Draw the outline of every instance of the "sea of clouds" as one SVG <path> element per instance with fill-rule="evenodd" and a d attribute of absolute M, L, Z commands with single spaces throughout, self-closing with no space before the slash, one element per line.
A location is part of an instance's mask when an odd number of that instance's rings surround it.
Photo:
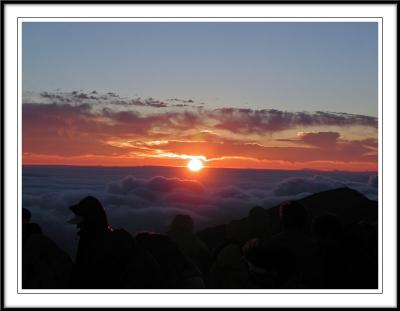
<path fill-rule="evenodd" d="M 124 228 L 132 234 L 143 231 L 165 232 L 175 215 L 182 213 L 191 215 L 195 222 L 195 230 L 245 217 L 250 209 L 256 205 L 269 208 L 289 199 L 299 199 L 317 192 L 342 187 L 349 187 L 359 191 L 372 200 L 378 200 L 378 179 L 376 174 L 367 173 L 264 170 L 206 169 L 198 174 L 189 173 L 186 168 L 147 167 L 125 168 L 95 167 L 67 167 L 24 166 L 22 174 L 22 206 L 29 209 L 32 214 L 32 221 L 38 223 L 45 233 L 74 258 L 78 238 L 76 227 L 66 222 L 73 216 L 68 207 L 78 202 L 87 195 L 95 196 L 101 201 L 107 213 L 110 225 L 115 228 Z"/>

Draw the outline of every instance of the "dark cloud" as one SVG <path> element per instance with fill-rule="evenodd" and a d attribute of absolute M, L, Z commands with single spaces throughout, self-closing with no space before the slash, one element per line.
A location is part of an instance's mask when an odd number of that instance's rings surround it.
<path fill-rule="evenodd" d="M 93 91 L 89 94 L 81 92 L 75 91 L 69 93 L 65 93 L 59 92 L 55 93 L 43 92 L 39 95 L 43 98 L 48 99 L 52 101 L 52 103 L 81 103 L 86 100 L 97 100 L 100 98 L 93 95 L 91 94 L 97 94 L 97 92 Z"/>
<path fill-rule="evenodd" d="M 136 98 L 138 99 L 110 101 L 110 104 L 113 105 L 129 107 L 131 106 L 142 107 L 163 108 L 165 108 L 171 106 L 164 102 L 156 100 L 152 98 L 142 100 L 144 99 Z"/>
<path fill-rule="evenodd" d="M 283 141 L 306 145 L 323 148 L 335 149 L 337 144 L 340 137 L 340 133 L 336 132 L 299 132 L 297 138 L 289 139 L 276 139 L 276 141 Z"/>
<path fill-rule="evenodd" d="M 336 132 L 318 132 L 316 133 L 312 132 L 304 132 L 306 133 L 301 133 L 300 136 L 301 141 L 307 144 L 314 146 L 321 147 L 325 147 L 329 148 L 336 145 L 340 136 L 340 134 Z"/>
<path fill-rule="evenodd" d="M 313 113 L 307 112 L 290 112 L 271 109 L 255 110 L 251 109 L 223 108 L 205 112 L 211 118 L 217 121 L 215 127 L 221 129 L 244 134 L 256 134 L 268 132 L 275 132 L 297 127 L 324 125 L 329 126 L 333 125 L 338 126 L 354 126 L 356 125 L 377 128 L 377 118 L 368 116 L 343 113 L 327 112 L 318 111 Z"/>
<path fill-rule="evenodd" d="M 190 105 L 184 104 L 178 104 L 174 105 L 174 107 L 187 107 Z"/>
<path fill-rule="evenodd" d="M 190 111 L 174 112 L 172 111 L 161 114 L 156 114 L 144 115 L 136 111 L 115 111 L 109 108 L 103 108 L 101 112 L 101 116 L 106 117 L 112 121 L 115 121 L 126 127 L 124 131 L 129 131 L 130 128 L 137 129 L 140 134 L 154 128 L 164 128 L 167 130 L 175 130 L 173 129 L 183 130 L 194 129 L 202 123 L 200 116 L 195 113 Z"/>
<path fill-rule="evenodd" d="M 193 100 L 175 100 L 182 103 L 177 104 L 170 104 L 163 101 L 158 100 L 151 97 L 145 99 L 139 98 L 141 97 L 130 99 L 122 98 L 117 94 L 113 92 L 109 92 L 99 96 L 97 91 L 93 91 L 89 93 L 85 93 L 80 91 L 75 91 L 71 92 L 57 92 L 53 93 L 49 92 L 44 92 L 40 93 L 40 97 L 44 99 L 48 100 L 52 103 L 77 103 L 75 104 L 86 103 L 100 105 L 100 104 L 113 106 L 128 107 L 148 107 L 155 108 L 178 107 L 190 107 L 189 103 L 193 103 Z"/>
<path fill-rule="evenodd" d="M 76 98 L 81 99 L 90 99 L 90 98 L 87 94 L 83 93 L 80 93 L 76 95 Z"/>
<path fill-rule="evenodd" d="M 129 108 L 136 107 L 163 108 L 170 108 L 177 107 L 191 109 L 200 116 L 203 121 L 212 124 L 217 129 L 221 129 L 240 134 L 262 134 L 285 130 L 298 127 L 319 126 L 363 126 L 377 128 L 377 118 L 375 117 L 337 112 L 326 112 L 322 111 L 310 112 L 291 112 L 274 109 L 263 109 L 259 110 L 235 108 L 222 108 L 211 110 L 205 109 L 200 105 L 193 106 L 194 101 L 191 98 L 186 100 L 177 98 L 172 98 L 166 101 L 179 102 L 176 104 L 172 104 L 150 97 L 145 99 L 139 98 L 128 99 L 122 98 L 117 94 L 112 92 L 103 95 L 99 95 L 93 91 L 89 94 L 82 92 L 75 91 L 71 92 L 58 93 L 43 92 L 40 94 L 43 99 L 47 99 L 52 103 L 66 104 L 64 103 L 79 104 L 104 105 L 113 110 L 112 106 Z M 305 138 L 311 138 L 311 136 Z"/>
<path fill-rule="evenodd" d="M 70 98 L 67 98 L 63 96 L 46 92 L 42 92 L 41 94 L 40 92 L 40 96 L 44 98 L 49 99 L 53 101 L 68 102 L 72 101 L 71 100 Z"/>
<path fill-rule="evenodd" d="M 167 101 L 178 102 L 184 103 L 185 104 L 190 103 L 194 103 L 194 100 L 190 99 L 186 100 L 185 99 L 173 98 L 169 98 L 171 99 L 167 99 Z M 184 105 L 187 106 L 189 105 Z"/>

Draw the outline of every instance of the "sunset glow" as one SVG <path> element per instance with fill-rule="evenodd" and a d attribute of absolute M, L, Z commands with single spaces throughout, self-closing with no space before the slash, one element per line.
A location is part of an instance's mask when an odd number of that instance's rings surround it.
<path fill-rule="evenodd" d="M 204 166 L 202 161 L 199 159 L 195 158 L 191 160 L 190 160 L 187 165 L 188 169 L 194 172 L 200 171 Z"/>
<path fill-rule="evenodd" d="M 22 160 L 24 165 L 148 166 L 187 167 L 190 172 L 200 172 L 206 160 L 207 168 L 227 168 L 250 169 L 378 171 L 378 142 L 377 69 L 376 24 L 304 23 L 188 23 L 182 28 L 180 23 L 108 23 L 104 24 L 76 23 L 54 24 L 24 23 L 24 87 L 22 99 Z M 75 39 L 73 46 L 95 58 L 89 65 L 83 57 L 78 66 L 65 56 L 77 52 L 62 44 Z M 104 32 L 116 42 L 127 42 L 124 50 L 115 49 L 116 44 L 104 43 L 91 34 Z M 85 83 L 79 84 L 67 74 L 71 68 L 80 68 L 77 72 Z M 51 58 L 61 70 L 48 72 L 46 65 Z M 167 53 L 155 43 L 164 41 L 175 42 L 169 46 Z M 116 73 L 109 85 L 99 77 L 108 76 L 110 72 Z M 91 40 L 82 42 L 76 34 L 83 35 Z M 286 54 L 281 51 L 298 51 L 299 55 Z M 98 45 L 106 59 L 99 56 Z M 316 44 L 322 49 L 316 50 L 312 47 Z M 336 73 L 327 77 L 326 72 Z M 124 40 L 127 36 L 135 40 Z"/>

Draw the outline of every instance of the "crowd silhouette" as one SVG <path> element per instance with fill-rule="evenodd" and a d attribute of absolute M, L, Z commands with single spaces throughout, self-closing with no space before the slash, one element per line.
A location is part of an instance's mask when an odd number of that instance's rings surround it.
<path fill-rule="evenodd" d="M 361 220 L 345 226 L 339 217 L 329 212 L 311 218 L 306 208 L 297 201 L 284 202 L 279 208 L 279 231 L 274 233 L 271 227 L 273 222 L 260 207 L 253 208 L 248 215 L 254 224 L 245 229 L 246 224 L 238 221 L 224 228 L 224 239 L 217 248 L 194 232 L 193 219 L 188 215 L 176 215 L 165 234 L 146 232 L 133 236 L 124 229 L 113 229 L 108 222 L 106 212 L 98 199 L 88 196 L 70 208 L 75 217 L 68 222 L 77 226 L 79 239 L 76 256 L 73 260 L 59 246 L 43 233 L 39 225 L 31 222 L 31 212 L 24 207 L 22 213 L 22 276 L 23 288 L 30 289 L 242 289 L 362 289 L 378 287 L 378 245 L 376 224 Z"/>

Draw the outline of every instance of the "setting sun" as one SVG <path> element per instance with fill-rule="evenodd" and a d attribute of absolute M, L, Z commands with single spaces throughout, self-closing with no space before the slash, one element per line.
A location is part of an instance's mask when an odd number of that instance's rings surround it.
<path fill-rule="evenodd" d="M 188 163 L 187 165 L 188 169 L 195 172 L 201 170 L 204 166 L 202 161 L 198 159 L 191 159 Z"/>

